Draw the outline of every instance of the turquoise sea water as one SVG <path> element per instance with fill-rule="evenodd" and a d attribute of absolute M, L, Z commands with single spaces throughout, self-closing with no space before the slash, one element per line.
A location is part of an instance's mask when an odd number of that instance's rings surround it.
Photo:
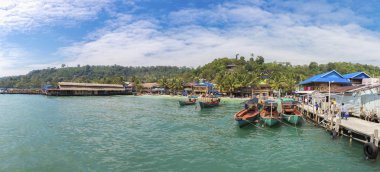
<path fill-rule="evenodd" d="M 232 115 L 242 107 L 239 101 L 222 101 L 221 107 L 200 111 L 195 110 L 194 106 L 179 107 L 176 98 L 139 96 L 83 97 L 53 97 L 26 95 L 0 95 L 0 171 L 156 171 L 292 171 L 380 171 L 380 160 L 368 161 L 363 158 L 362 144 L 355 142 L 349 143 L 349 139 L 341 138 L 332 141 L 328 133 L 307 123 L 297 129 L 283 124 L 276 128 L 263 128 L 259 126 L 252 126 L 241 129 L 235 125 Z"/>

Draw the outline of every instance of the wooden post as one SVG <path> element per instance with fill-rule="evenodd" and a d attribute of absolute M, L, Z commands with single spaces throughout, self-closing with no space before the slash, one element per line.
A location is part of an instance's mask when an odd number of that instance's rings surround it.
<path fill-rule="evenodd" d="M 378 146 L 379 142 L 379 138 L 378 131 L 376 128 L 374 131 L 374 140 L 375 144 L 374 142 L 375 146 L 377 146 L 378 148 L 379 144 Z"/>
<path fill-rule="evenodd" d="M 352 142 L 352 132 L 350 130 L 350 140 L 349 140 L 351 144 Z"/>
<path fill-rule="evenodd" d="M 336 121 L 335 126 L 335 130 L 338 134 L 339 132 L 340 125 L 341 123 L 341 119 L 338 118 Z"/>

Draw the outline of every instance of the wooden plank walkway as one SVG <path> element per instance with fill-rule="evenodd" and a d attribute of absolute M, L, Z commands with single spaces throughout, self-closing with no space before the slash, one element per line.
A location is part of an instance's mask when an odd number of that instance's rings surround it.
<path fill-rule="evenodd" d="M 378 123 L 371 122 L 356 118 L 352 117 L 346 120 L 342 119 L 340 125 L 341 126 L 348 129 L 358 132 L 359 132 L 368 136 L 372 136 L 374 134 L 374 130 L 377 129 L 379 132 L 380 130 L 380 124 Z M 336 122 L 336 120 L 333 121 Z"/>
<path fill-rule="evenodd" d="M 341 118 L 339 126 L 352 131 L 359 134 L 362 134 L 368 137 L 374 137 L 375 131 L 376 130 L 380 131 L 380 124 L 368 121 L 354 117 L 350 117 L 346 120 L 342 119 Z M 306 113 L 314 114 L 315 110 L 313 106 L 307 105 L 299 105 L 299 108 L 308 112 Z M 317 113 L 316 115 L 320 118 L 330 122 L 331 117 L 333 117 L 334 125 L 337 123 L 337 118 L 335 118 L 335 115 L 331 115 L 329 119 L 323 119 L 329 116 L 327 114 Z"/>

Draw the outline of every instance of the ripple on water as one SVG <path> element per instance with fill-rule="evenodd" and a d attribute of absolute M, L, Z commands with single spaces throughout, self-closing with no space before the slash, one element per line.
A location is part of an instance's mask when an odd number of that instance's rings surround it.
<path fill-rule="evenodd" d="M 365 161 L 362 156 L 362 145 L 353 141 L 351 145 L 345 137 L 333 141 L 326 132 L 307 123 L 297 129 L 284 124 L 275 128 L 263 128 L 259 125 L 240 128 L 235 125 L 232 115 L 242 107 L 241 100 L 223 100 L 220 107 L 199 111 L 193 106 L 179 107 L 178 102 L 180 98 L 145 96 L 140 97 L 130 96 L 95 97 L 57 97 L 14 95 L 0 95 L 0 171 L 274 171 L 278 170 L 285 171 L 380 171 L 380 165 L 378 161 Z"/>

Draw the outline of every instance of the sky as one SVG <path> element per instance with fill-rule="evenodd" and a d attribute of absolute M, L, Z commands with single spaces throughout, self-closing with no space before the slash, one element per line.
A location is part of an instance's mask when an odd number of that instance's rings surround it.
<path fill-rule="evenodd" d="M 227 57 L 234 58 L 236 54 L 250 58 L 251 54 L 263 56 L 266 61 L 289 62 L 296 65 L 301 64 L 308 64 L 313 61 L 318 63 L 339 62 L 349 62 L 376 65 L 380 67 L 380 0 L 341 0 L 337 1 L 329 0 L 314 1 L 310 0 L 272 0 L 114 0 L 0 0 L 0 77 L 6 76 L 23 75 L 33 70 L 51 67 L 86 65 L 152 66 L 163 65 L 196 67 L 210 62 L 216 58 Z"/>

